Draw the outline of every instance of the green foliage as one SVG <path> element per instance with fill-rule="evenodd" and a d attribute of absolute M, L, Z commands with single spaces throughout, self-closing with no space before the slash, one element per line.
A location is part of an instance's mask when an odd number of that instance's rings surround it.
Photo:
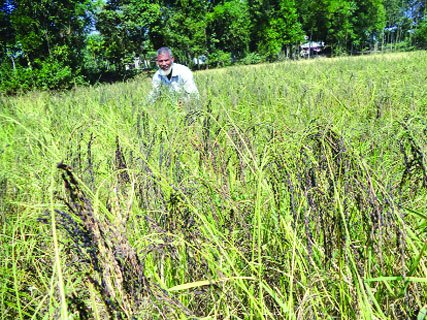
<path fill-rule="evenodd" d="M 339 1 L 331 0 L 328 7 L 327 22 L 328 20 L 327 27 L 328 31 L 327 36 L 325 39 L 326 43 L 332 43 L 334 48 L 334 54 L 345 53 L 352 43 L 357 40 L 353 24 L 352 18 L 357 8 L 353 1 Z"/>
<path fill-rule="evenodd" d="M 4 37 L 0 27 L 0 42 L 2 52 L 6 54 L 7 59 L 1 61 L 3 77 L 1 86 L 5 92 L 12 92 L 23 91 L 35 88 L 49 89 L 67 88 L 81 80 L 79 72 L 83 60 L 84 36 L 90 26 L 90 14 L 93 2 L 89 0 L 42 1 L 11 1 L 6 4 L 1 12 L 1 26 L 7 30 L 8 37 Z M 13 63 L 9 66 L 9 62 Z"/>
<path fill-rule="evenodd" d="M 83 78 L 68 66 L 54 58 L 42 60 L 35 60 L 33 68 L 27 67 L 27 68 L 17 65 L 14 69 L 8 61 L 7 61 L 2 64 L 0 68 L 1 81 L 0 82 L 0 91 L 7 94 L 11 94 L 22 93 L 30 90 L 39 89 L 49 90 L 50 89 L 68 89 L 78 84 L 83 84 L 84 82 Z"/>
<path fill-rule="evenodd" d="M 265 57 L 264 57 L 257 53 L 250 53 L 246 55 L 246 56 L 239 60 L 239 63 L 247 65 L 261 63 L 266 61 Z"/>
<path fill-rule="evenodd" d="M 73 71 L 70 66 L 65 65 L 56 59 L 52 58 L 39 62 L 39 67 L 35 73 L 36 75 L 36 81 L 35 88 L 47 89 L 67 89 L 75 85 L 84 83 L 82 79 L 77 72 Z M 38 62 L 36 59 L 36 63 Z"/>
<path fill-rule="evenodd" d="M 0 11 L 0 48 L 1 52 L 0 57 L 4 55 L 7 48 L 7 47 L 12 46 L 14 45 L 13 40 L 14 35 L 12 31 L 10 17 L 5 11 Z"/>
<path fill-rule="evenodd" d="M 193 58 L 207 53 L 207 33 L 206 35 L 207 19 L 206 15 L 208 8 L 208 1 L 204 0 L 196 0 L 192 1 L 186 0 L 180 0 L 178 1 L 162 1 L 162 16 L 156 31 L 152 36 L 152 42 L 156 49 L 162 46 L 169 46 L 173 49 L 174 54 L 181 63 L 190 64 Z"/>
<path fill-rule="evenodd" d="M 24 92 L 29 90 L 35 87 L 36 77 L 31 69 L 22 67 L 19 65 L 13 69 L 9 61 L 4 61 L 0 67 L 0 92 L 7 94 L 12 94 L 20 92 Z"/>
<path fill-rule="evenodd" d="M 424 0 L 403 0 L 403 5 L 406 5 L 408 9 L 407 14 L 408 12 L 411 16 L 415 24 L 417 24 L 423 20 L 424 20 L 426 15 L 427 15 L 427 2 Z"/>
<path fill-rule="evenodd" d="M 267 319 L 359 319 L 364 320 L 425 319 L 427 302 L 427 223 L 426 122 L 427 94 L 425 88 L 427 51 L 410 53 L 295 61 L 253 66 L 241 66 L 196 72 L 195 78 L 200 90 L 201 110 L 189 114 L 179 105 L 165 99 L 154 105 L 143 103 L 150 88 L 150 79 L 142 77 L 123 83 L 76 88 L 68 92 L 34 92 L 16 97 L 0 97 L 0 314 L 6 319 Z"/>
<path fill-rule="evenodd" d="M 402 1 L 400 0 L 384 0 L 384 4 L 386 17 L 386 27 L 392 27 L 399 26 L 402 22 L 402 18 L 403 20 L 405 10 L 409 10 L 406 6 L 402 6 Z"/>
<path fill-rule="evenodd" d="M 80 56 L 83 45 L 84 33 L 90 22 L 89 17 L 89 13 L 91 9 L 91 1 L 87 0 L 68 0 L 59 2 L 41 1 L 31 1 L 25 0 L 16 2 L 16 8 L 10 12 L 11 32 L 14 36 L 13 43 L 19 44 L 20 53 L 27 62 L 32 62 L 36 59 L 44 59 L 51 55 L 53 50 L 58 46 L 64 48 L 66 53 L 62 60 L 73 68 L 77 66 L 80 61 Z"/>
<path fill-rule="evenodd" d="M 304 28 L 310 39 L 324 41 L 333 48 L 334 54 L 350 53 L 367 48 L 374 48 L 381 40 L 385 23 L 385 10 L 382 0 L 376 0 L 340 1 L 336 0 L 308 1 L 303 0 L 297 8 L 303 22 Z"/>
<path fill-rule="evenodd" d="M 300 0 L 298 3 L 297 9 L 299 20 L 302 24 L 303 29 L 309 39 L 315 41 L 326 41 L 327 31 L 327 14 L 328 2 L 323 1 Z"/>
<path fill-rule="evenodd" d="M 248 0 L 250 9 L 252 24 L 252 32 L 253 34 L 251 38 L 252 48 L 256 48 L 260 54 L 265 55 L 274 60 L 285 46 L 294 43 L 302 42 L 303 36 L 302 26 L 298 21 L 298 17 L 296 9 L 296 3 L 292 0 Z"/>
<path fill-rule="evenodd" d="M 356 0 L 356 10 L 353 22 L 354 26 L 354 31 L 357 41 L 354 41 L 357 49 L 362 50 L 367 49 L 372 50 L 376 50 L 379 42 L 381 42 L 381 38 L 386 24 L 386 14 L 383 2 L 382 0 Z"/>
<path fill-rule="evenodd" d="M 424 48 L 423 30 L 426 5 L 424 0 L 299 0 L 222 0 L 218 1 L 198 0 L 122 0 L 75 0 L 53 1 L 7 0 L 0 4 L 0 64 L 10 61 L 15 69 L 28 69 L 29 74 L 40 70 L 42 62 L 53 66 L 56 74 L 61 74 L 56 66 L 64 66 L 64 73 L 53 81 L 30 80 L 34 84 L 49 84 L 70 82 L 66 73 L 78 77 L 82 75 L 90 82 L 124 79 L 138 74 L 137 70 L 128 71 L 126 67 L 138 57 L 146 61 L 152 59 L 156 49 L 162 46 L 171 46 L 178 62 L 192 66 L 193 59 L 203 55 L 213 62 L 210 66 L 222 66 L 230 64 L 225 56 L 230 55 L 233 64 L 247 56 L 261 56 L 263 61 L 277 61 L 295 58 L 299 47 L 306 36 L 309 41 L 324 41 L 328 49 L 332 49 L 332 55 L 341 55 L 393 50 L 413 50 L 412 41 L 419 48 Z M 17 71 L 7 79 L 22 75 L 23 88 L 27 87 L 28 78 L 22 72 Z M 412 40 L 414 26 L 418 29 Z"/>
<path fill-rule="evenodd" d="M 419 48 L 423 49 L 427 49 L 427 15 L 419 24 L 415 30 L 415 32 L 413 38 L 414 44 Z"/>
<path fill-rule="evenodd" d="M 211 65 L 215 67 L 221 67 L 230 66 L 232 63 L 232 57 L 230 52 L 225 52 L 221 50 L 219 50 L 212 52 L 209 56 L 209 65 Z"/>
<path fill-rule="evenodd" d="M 161 13 L 159 3 L 146 0 L 142 1 L 135 0 L 119 1 L 107 1 L 97 14 L 96 28 L 100 33 L 101 38 L 98 42 L 98 45 L 102 43 L 103 58 L 108 62 L 109 68 L 121 74 L 125 74 L 125 63 L 132 59 L 137 55 L 143 56 L 150 48 L 148 41 L 148 36 L 149 30 L 153 31 L 155 25 L 159 24 Z M 100 52 L 96 52 L 92 45 L 91 52 L 99 55 Z"/>
<path fill-rule="evenodd" d="M 108 61 L 104 51 L 105 45 L 105 41 L 103 37 L 99 34 L 91 34 L 86 37 L 86 43 L 85 48 L 83 54 L 84 59 L 82 67 L 82 72 L 85 76 L 88 79 L 92 82 L 96 81 L 102 73 L 108 70 Z"/>
<path fill-rule="evenodd" d="M 242 57 L 249 50 L 250 32 L 250 17 L 246 1 L 232 0 L 216 5 L 213 9 L 213 11 L 207 14 L 207 26 L 208 40 L 210 44 L 210 50 L 214 51 L 219 50 L 223 50 L 229 52 L 236 58 Z"/>

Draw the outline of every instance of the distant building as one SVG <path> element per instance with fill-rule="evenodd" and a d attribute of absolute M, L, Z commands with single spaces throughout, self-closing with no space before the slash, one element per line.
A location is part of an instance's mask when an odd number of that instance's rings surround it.
<path fill-rule="evenodd" d="M 301 47 L 300 48 L 300 56 L 304 58 L 307 58 L 314 55 L 318 55 L 325 49 L 325 45 L 323 41 L 317 42 L 313 41 L 309 41 L 299 46 Z"/>
<path fill-rule="evenodd" d="M 193 60 L 194 65 L 203 65 L 207 63 L 207 57 L 205 55 L 201 55 L 198 57 L 194 57 Z"/>
<path fill-rule="evenodd" d="M 150 60 L 145 60 L 147 59 L 142 60 L 139 56 L 136 56 L 134 59 L 133 63 L 129 63 L 125 64 L 125 70 L 129 70 L 136 69 L 138 70 L 143 69 L 143 70 L 150 69 L 151 67 Z"/>

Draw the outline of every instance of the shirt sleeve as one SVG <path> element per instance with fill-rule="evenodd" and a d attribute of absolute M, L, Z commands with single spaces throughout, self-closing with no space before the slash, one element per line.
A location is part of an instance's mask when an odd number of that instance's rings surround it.
<path fill-rule="evenodd" d="M 154 103 L 158 97 L 159 95 L 161 84 L 161 80 L 156 72 L 152 79 L 152 88 L 148 95 L 148 97 L 147 99 L 149 103 Z"/>
<path fill-rule="evenodd" d="M 198 97 L 199 93 L 196 85 L 194 79 L 193 75 L 190 69 L 188 69 L 183 78 L 184 82 L 184 89 L 187 94 L 194 95 Z"/>

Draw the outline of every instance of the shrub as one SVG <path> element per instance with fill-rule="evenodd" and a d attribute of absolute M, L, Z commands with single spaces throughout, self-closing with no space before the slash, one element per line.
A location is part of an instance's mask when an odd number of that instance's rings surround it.
<path fill-rule="evenodd" d="M 414 34 L 414 38 L 413 38 L 415 46 L 422 49 L 426 49 L 427 47 L 427 16 L 419 25 Z"/>
<path fill-rule="evenodd" d="M 45 90 L 56 89 L 66 89 L 70 88 L 76 84 L 80 84 L 84 82 L 83 77 L 77 72 L 72 70 L 72 68 L 59 61 L 50 58 L 43 61 L 35 61 L 34 67 L 25 67 L 18 64 L 13 68 L 9 61 L 4 61 L 0 66 L 0 92 L 7 94 L 14 94 L 26 92 L 33 89 L 41 89 Z"/>
<path fill-rule="evenodd" d="M 217 50 L 209 56 L 209 63 L 211 66 L 218 67 L 222 67 L 229 66 L 232 64 L 232 60 L 231 55 L 229 52 L 225 52 L 221 50 Z"/>
<path fill-rule="evenodd" d="M 245 65 L 256 64 L 260 63 L 265 62 L 265 58 L 259 54 L 254 52 L 247 54 L 245 57 L 240 60 L 240 63 Z"/>
<path fill-rule="evenodd" d="M 73 71 L 69 66 L 65 65 L 61 62 L 53 59 L 48 59 L 41 62 L 38 70 L 36 70 L 37 81 L 36 86 L 42 89 L 66 89 L 71 87 L 77 83 L 81 83 L 84 82 L 82 77 L 78 73 Z"/>
<path fill-rule="evenodd" d="M 0 66 L 0 92 L 7 94 L 14 94 L 23 91 L 27 91 L 34 87 L 35 81 L 35 76 L 33 70 L 30 68 L 25 68 L 19 65 L 14 68 L 10 65 L 8 61 L 4 61 Z"/>

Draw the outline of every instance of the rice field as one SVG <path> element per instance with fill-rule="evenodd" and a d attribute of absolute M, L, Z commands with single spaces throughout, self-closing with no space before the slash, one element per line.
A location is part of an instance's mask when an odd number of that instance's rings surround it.
<path fill-rule="evenodd" d="M 194 72 L 201 97 L 198 105 L 181 106 L 166 98 L 150 105 L 145 101 L 151 85 L 148 74 L 123 83 L 76 88 L 68 92 L 36 92 L 14 97 L 0 96 L 0 313 L 2 319 L 427 319 L 427 62 L 427 51 L 407 53 L 285 62 L 253 66 L 242 66 Z"/>

